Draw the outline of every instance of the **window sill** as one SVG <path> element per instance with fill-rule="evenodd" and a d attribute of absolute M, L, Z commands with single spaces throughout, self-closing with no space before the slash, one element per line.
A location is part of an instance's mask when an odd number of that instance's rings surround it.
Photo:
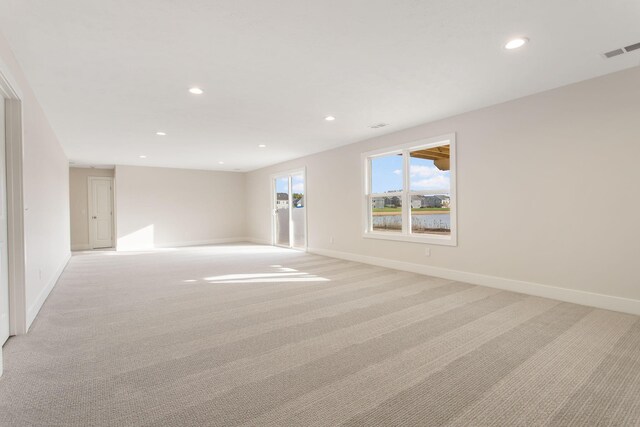
<path fill-rule="evenodd" d="M 364 238 L 384 240 L 401 241 L 415 243 L 449 246 L 457 246 L 457 242 L 455 236 L 440 236 L 436 235 L 422 236 L 413 236 L 404 235 L 399 233 L 395 234 L 391 232 L 366 232 L 362 234 Z"/>

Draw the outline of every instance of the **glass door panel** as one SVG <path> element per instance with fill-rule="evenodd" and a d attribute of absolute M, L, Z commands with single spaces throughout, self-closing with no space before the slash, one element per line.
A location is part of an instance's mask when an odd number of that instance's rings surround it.
<path fill-rule="evenodd" d="M 275 245 L 290 247 L 290 205 L 291 199 L 289 181 L 289 176 L 275 178 L 275 206 L 274 215 Z"/>
<path fill-rule="evenodd" d="M 300 173 L 291 176 L 292 209 L 291 210 L 291 247 L 299 249 L 305 249 L 306 245 L 306 234 L 305 189 L 304 174 Z"/>

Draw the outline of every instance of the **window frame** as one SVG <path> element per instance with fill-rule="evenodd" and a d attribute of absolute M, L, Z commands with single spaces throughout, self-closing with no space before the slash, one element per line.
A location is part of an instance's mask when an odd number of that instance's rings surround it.
<path fill-rule="evenodd" d="M 401 241 L 450 246 L 457 246 L 457 210 L 456 183 L 457 179 L 456 160 L 456 133 L 422 139 L 396 146 L 365 152 L 361 156 L 363 187 L 361 192 L 364 196 L 362 200 L 363 204 L 363 221 L 362 234 L 363 238 Z M 450 145 L 450 217 L 451 231 L 449 235 L 425 234 L 419 234 L 411 233 L 411 197 L 415 195 L 423 195 L 425 191 L 411 191 L 410 184 L 410 152 L 422 149 L 437 147 L 444 145 Z M 402 192 L 382 193 L 371 193 L 372 158 L 402 154 L 403 162 L 403 188 Z M 402 228 L 401 232 L 389 231 L 373 231 L 372 226 L 372 198 L 377 197 L 392 197 L 397 196 L 401 198 L 402 208 Z"/>

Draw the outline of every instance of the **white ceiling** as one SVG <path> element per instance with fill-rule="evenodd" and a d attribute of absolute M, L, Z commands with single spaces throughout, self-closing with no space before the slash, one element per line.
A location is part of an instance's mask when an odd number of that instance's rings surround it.
<path fill-rule="evenodd" d="M 640 65 L 640 50 L 607 60 L 600 53 L 639 42 L 640 2 L 636 0 L 221 0 L 29 0 L 0 0 L 0 29 L 17 56 L 70 160 L 86 164 L 127 164 L 227 170 L 250 170 L 578 81 Z M 518 52 L 501 49 L 509 38 L 524 35 L 532 41 Z M 206 90 L 203 96 L 190 95 L 188 88 L 195 85 Z M 381 129 L 368 128 L 379 121 L 391 125 Z M 332 123 L 322 119 L 327 115 L 337 116 Z M 155 131 L 166 131 L 167 137 L 156 136 Z"/>

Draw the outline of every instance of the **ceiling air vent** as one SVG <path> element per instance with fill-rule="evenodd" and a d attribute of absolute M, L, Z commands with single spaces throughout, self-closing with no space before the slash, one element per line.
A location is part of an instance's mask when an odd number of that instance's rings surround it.
<path fill-rule="evenodd" d="M 610 58 L 621 55 L 625 53 L 628 53 L 635 50 L 640 49 L 640 43 L 636 43 L 631 45 L 613 50 L 605 53 L 602 55 L 606 58 Z"/>
<path fill-rule="evenodd" d="M 623 49 L 618 49 L 614 50 L 604 53 L 604 56 L 607 58 L 611 58 L 625 53 Z"/>
<path fill-rule="evenodd" d="M 385 123 L 377 123 L 379 124 L 374 124 L 368 127 L 375 129 L 381 128 L 389 125 Z"/>
<path fill-rule="evenodd" d="M 626 52 L 630 52 L 637 49 L 640 49 L 640 43 L 635 43 L 637 44 L 630 45 L 625 47 L 624 49 Z"/>

